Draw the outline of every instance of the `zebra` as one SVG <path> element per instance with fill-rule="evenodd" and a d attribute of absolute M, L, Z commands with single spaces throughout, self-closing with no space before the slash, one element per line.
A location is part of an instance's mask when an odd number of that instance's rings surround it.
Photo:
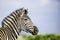
<path fill-rule="evenodd" d="M 31 20 L 29 16 L 28 17 L 28 13 L 27 9 L 23 8 L 19 8 L 21 9 L 18 9 L 14 11 L 2 20 L 1 25 L 2 23 L 2 27 L 0 29 L 0 40 L 16 40 L 18 37 L 20 32 L 23 31 L 28 32 L 26 33 L 31 33 L 33 35 L 37 35 L 39 30 L 38 29 Z"/>

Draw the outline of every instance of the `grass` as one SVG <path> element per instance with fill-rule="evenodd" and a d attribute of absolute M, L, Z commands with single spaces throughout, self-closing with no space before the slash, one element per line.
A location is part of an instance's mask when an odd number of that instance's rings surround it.
<path fill-rule="evenodd" d="M 29 36 L 20 36 L 19 35 L 18 40 L 60 40 L 60 35 L 52 34 L 44 34 L 46 35 L 41 35 Z"/>

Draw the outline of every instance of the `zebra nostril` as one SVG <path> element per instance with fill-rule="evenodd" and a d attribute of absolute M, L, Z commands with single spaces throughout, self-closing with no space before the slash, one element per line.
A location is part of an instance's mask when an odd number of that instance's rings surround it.
<path fill-rule="evenodd" d="M 34 29 L 37 33 L 39 31 L 37 27 L 35 26 L 34 25 Z"/>

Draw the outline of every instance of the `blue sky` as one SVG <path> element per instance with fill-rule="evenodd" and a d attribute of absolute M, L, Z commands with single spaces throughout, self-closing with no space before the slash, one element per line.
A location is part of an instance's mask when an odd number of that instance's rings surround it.
<path fill-rule="evenodd" d="M 60 4 L 59 6 L 60 1 L 58 0 L 0 0 L 0 25 L 1 27 L 1 22 L 3 19 L 4 18 L 8 15 L 13 11 L 22 7 L 28 8 L 29 14 L 28 14 L 31 19 L 38 28 L 39 30 L 39 34 L 47 34 L 45 33 L 50 34 L 51 33 L 60 34 L 59 29 L 60 31 L 60 25 L 59 27 L 60 21 L 60 15 L 59 17 L 60 13 L 59 15 L 60 11 L 60 6 L 59 8 Z M 26 34 L 25 32 L 24 34 Z"/>

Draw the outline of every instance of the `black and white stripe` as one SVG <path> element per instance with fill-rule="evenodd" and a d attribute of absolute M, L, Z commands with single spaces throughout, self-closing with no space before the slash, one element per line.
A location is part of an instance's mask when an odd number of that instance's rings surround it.
<path fill-rule="evenodd" d="M 20 15 L 20 13 L 19 15 L 20 10 L 15 10 L 17 11 L 13 12 L 9 15 L 3 19 L 2 23 L 2 27 L 6 27 L 6 25 L 9 29 L 9 31 L 10 29 L 12 33 L 12 37 L 15 39 L 18 37 L 19 33 L 17 26 L 17 21 L 19 20 L 17 20 Z"/>

